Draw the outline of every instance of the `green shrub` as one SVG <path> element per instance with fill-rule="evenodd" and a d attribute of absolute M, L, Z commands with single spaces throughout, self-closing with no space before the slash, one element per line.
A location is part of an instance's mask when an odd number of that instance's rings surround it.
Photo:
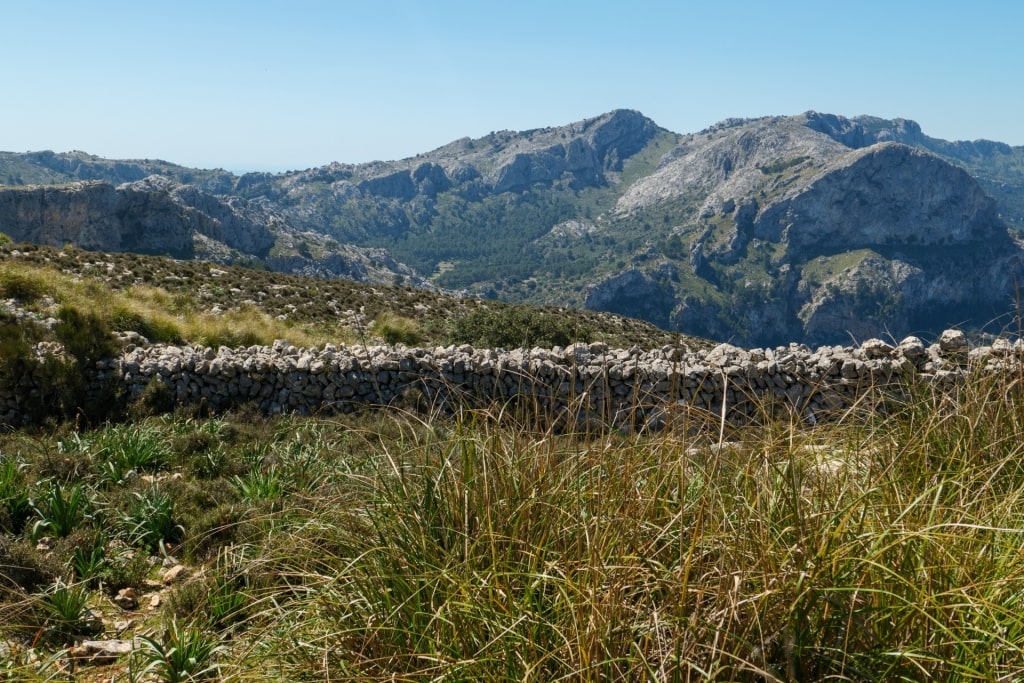
<path fill-rule="evenodd" d="M 415 320 L 390 313 L 382 313 L 376 318 L 371 332 L 381 337 L 389 344 L 403 344 L 411 346 L 421 343 L 423 339 L 423 333 L 421 327 Z"/>
<path fill-rule="evenodd" d="M 26 594 L 36 593 L 51 583 L 62 574 L 64 568 L 52 556 L 42 554 L 35 550 L 34 543 L 24 538 L 16 539 L 11 535 L 0 534 L 0 575 L 0 604 L 8 602 L 21 602 Z"/>
<path fill-rule="evenodd" d="M 38 326 L 24 324 L 12 319 L 0 320 L 0 374 L 11 381 L 26 374 L 35 363 L 32 352 L 33 343 L 39 340 L 41 336 Z"/>
<path fill-rule="evenodd" d="M 141 335 L 151 342 L 156 343 L 167 343 L 174 344 L 183 342 L 184 338 L 179 328 L 170 320 L 147 317 L 136 311 L 124 306 L 115 306 L 110 315 L 110 324 L 113 329 L 119 331 L 132 331 Z"/>
<path fill-rule="evenodd" d="M 504 307 L 496 310 L 482 308 L 455 320 L 450 326 L 449 339 L 452 344 L 468 343 L 479 347 L 496 348 L 514 348 L 540 346 L 565 346 L 576 341 L 586 340 L 591 332 L 584 326 L 576 324 L 572 320 L 534 309 L 515 307 Z"/>
<path fill-rule="evenodd" d="M 54 333 L 67 352 L 73 356 L 81 368 L 91 368 L 97 360 L 114 356 L 117 350 L 109 329 L 100 317 L 90 312 L 83 312 L 74 307 L 62 306 L 57 312 L 58 323 L 54 329 Z"/>
<path fill-rule="evenodd" d="M 0 297 L 16 299 L 23 304 L 27 304 L 37 301 L 50 292 L 50 287 L 46 280 L 41 274 L 34 272 L 23 272 L 11 269 L 2 269 L 0 273 Z"/>
<path fill-rule="evenodd" d="M 175 396 L 168 383 L 155 377 L 146 384 L 141 393 L 127 408 L 128 416 L 134 419 L 142 419 L 146 417 L 173 412 L 175 405 Z"/>
<path fill-rule="evenodd" d="M 105 559 L 102 571 L 102 577 L 104 586 L 107 591 L 114 593 L 123 588 L 140 586 L 148 576 L 150 569 L 146 553 L 134 551 L 126 548 L 121 548 L 116 551 L 105 551 Z"/>
<path fill-rule="evenodd" d="M 50 356 L 40 359 L 36 357 L 32 346 L 44 336 L 39 325 L 21 323 L 13 320 L 0 321 L 0 384 L 22 396 L 19 408 L 30 422 L 41 423 L 51 418 L 59 418 L 71 415 L 83 404 L 84 379 L 80 368 L 73 362 L 65 358 Z"/>

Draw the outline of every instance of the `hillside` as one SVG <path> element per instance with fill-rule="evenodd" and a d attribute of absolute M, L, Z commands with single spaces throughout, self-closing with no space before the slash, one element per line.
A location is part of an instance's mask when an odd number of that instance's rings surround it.
<path fill-rule="evenodd" d="M 685 339 L 648 353 L 596 344 L 508 352 L 505 377 L 491 349 L 372 347 L 392 330 L 442 340 L 430 320 L 534 321 L 544 333 L 583 329 L 586 314 L 527 309 L 409 289 L 381 288 L 158 257 L 7 244 L 0 252 L 0 386 L 4 408 L 45 410 L 51 419 L 27 429 L 5 424 L 0 441 L 0 679 L 15 681 L 145 681 L 644 680 L 1018 680 L 1024 673 L 1024 565 L 1020 537 L 1024 481 L 1024 404 L 1019 389 L 1024 343 L 1001 339 L 979 348 L 952 331 L 930 348 L 912 338 L 894 348 L 877 339 L 854 349 L 788 347 L 750 351 L 723 344 L 694 355 Z M 290 385 L 289 393 L 316 396 L 317 377 L 333 388 L 365 384 L 370 395 L 351 411 L 265 414 L 255 401 L 206 402 L 206 379 L 239 387 Z M 434 372 L 438 387 L 452 388 L 486 367 L 488 377 L 532 379 L 490 403 L 453 391 L 446 406 L 402 394 L 383 407 L 375 386 L 407 373 Z M 134 381 L 128 413 L 111 420 L 115 399 L 81 401 L 84 375 Z M 627 404 L 610 423 L 597 422 L 571 386 L 585 378 L 597 395 Z M 424 329 L 379 317 L 368 330 L 361 316 L 406 306 L 417 312 Z M 663 382 L 682 398 L 645 405 Z M 125 347 L 119 360 L 107 359 L 110 328 Z M 546 399 L 565 391 L 575 410 L 562 412 Z M 197 380 L 205 383 L 192 402 L 176 401 Z M 139 331 L 174 345 L 140 346 Z M 359 334 L 346 348 L 321 342 Z M 60 381 L 33 384 L 38 372 Z M 595 314 L 603 331 L 615 320 Z M 647 393 L 631 399 L 627 384 Z"/>
<path fill-rule="evenodd" d="M 883 335 L 930 334 L 953 325 L 1000 328 L 1011 322 L 1014 282 L 1022 279 L 1022 248 L 1016 231 L 1024 226 L 1024 149 L 987 141 L 949 142 L 927 137 L 913 121 L 819 114 L 726 121 L 698 133 L 679 136 L 636 112 L 620 110 L 565 126 L 463 139 L 409 159 L 358 165 L 340 164 L 280 174 L 196 171 L 157 161 L 107 161 L 79 153 L 0 154 L 0 178 L 10 183 L 89 183 L 56 188 L 0 188 L 0 229 L 16 239 L 202 257 L 226 263 L 260 263 L 277 270 L 462 291 L 493 299 L 611 311 L 648 320 L 662 328 L 754 346 L 791 342 L 832 343 Z"/>
<path fill-rule="evenodd" d="M 708 341 L 661 330 L 648 323 L 603 312 L 525 306 L 452 295 L 410 287 L 374 286 L 343 279 L 325 279 L 252 268 L 129 253 L 109 253 L 23 244 L 0 244 L 0 322 L 9 322 L 12 316 L 23 326 L 31 322 L 46 326 L 63 306 L 97 317 L 104 326 L 117 333 L 135 333 L 152 342 L 228 345 L 270 344 L 279 337 L 299 346 L 345 343 L 401 343 L 427 345 L 472 344 L 513 348 L 532 344 L 565 345 L 577 341 L 600 341 L 622 347 L 641 346 L 651 348 L 667 344 L 706 349 Z"/>

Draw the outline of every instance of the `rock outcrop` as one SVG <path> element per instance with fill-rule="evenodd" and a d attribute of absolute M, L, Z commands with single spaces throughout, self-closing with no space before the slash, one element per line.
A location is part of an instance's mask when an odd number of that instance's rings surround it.
<path fill-rule="evenodd" d="M 1005 225 L 1000 220 L 995 202 L 964 170 L 950 165 L 933 155 L 896 143 L 883 143 L 844 154 L 829 165 L 811 182 L 788 191 L 759 211 L 749 222 L 736 218 L 737 229 L 751 225 L 751 237 L 785 243 L 794 255 L 830 253 L 859 248 L 939 247 L 976 245 L 995 241 L 1005 249 L 1012 243 Z"/>
<path fill-rule="evenodd" d="M 168 193 L 141 191 L 130 186 L 120 189 L 101 181 L 90 181 L 55 187 L 35 186 L 0 189 L 0 230 L 15 240 L 58 246 L 69 244 L 92 250 L 153 252 L 184 256 L 192 256 L 192 231 L 199 227 L 184 218 L 184 207 L 174 201 Z"/>

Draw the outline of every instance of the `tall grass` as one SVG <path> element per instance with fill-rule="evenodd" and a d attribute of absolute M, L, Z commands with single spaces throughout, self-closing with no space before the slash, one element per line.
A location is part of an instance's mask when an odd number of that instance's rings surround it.
<path fill-rule="evenodd" d="M 351 475 L 265 550 L 264 571 L 286 578 L 261 616 L 254 656 L 283 680 L 304 674 L 323 680 L 921 680 L 1005 680 L 1024 675 L 1024 526 L 1022 518 L 1024 406 L 994 384 L 981 383 L 953 399 L 925 393 L 892 408 L 885 419 L 851 415 L 837 424 L 811 430 L 781 422 L 744 434 L 740 443 L 694 445 L 681 436 L 575 438 L 502 427 L 481 413 L 456 425 L 450 433 L 410 428 L 406 437 L 381 449 L 368 469 Z"/>
<path fill-rule="evenodd" d="M 889 681 L 893 680 L 1006 681 L 1024 678 L 1024 401 L 1010 382 L 981 377 L 950 393 L 923 387 L 874 411 L 858 408 L 812 427 L 767 416 L 757 427 L 727 428 L 680 420 L 662 434 L 556 434 L 497 409 L 464 412 L 452 419 L 377 412 L 330 420 L 283 417 L 264 423 L 247 413 L 208 420 L 178 415 L 155 421 L 175 434 L 165 468 L 186 473 L 215 433 L 226 466 L 207 471 L 201 483 L 162 481 L 172 529 L 152 536 L 202 547 L 193 581 L 176 587 L 167 611 L 146 616 L 149 634 L 189 618 L 196 641 L 218 646 L 217 672 L 234 680 L 487 681 Z M 97 505 L 111 504 L 118 489 L 96 480 Z M 25 452 L 26 472 L 38 467 Z"/>
<path fill-rule="evenodd" d="M 135 331 L 153 342 L 172 343 L 192 342 L 214 347 L 268 345 L 278 338 L 289 340 L 293 344 L 306 347 L 353 339 L 352 332 L 338 325 L 317 324 L 299 325 L 272 316 L 254 306 L 235 302 L 226 311 L 205 313 L 196 297 L 183 294 L 173 294 L 159 287 L 139 284 L 123 289 L 113 289 L 99 280 L 73 277 L 50 267 L 3 262 L 0 266 L 0 296 L 14 298 L 30 309 L 42 308 L 47 301 L 60 306 L 67 315 L 87 316 L 98 320 L 105 328 L 115 331 Z"/>

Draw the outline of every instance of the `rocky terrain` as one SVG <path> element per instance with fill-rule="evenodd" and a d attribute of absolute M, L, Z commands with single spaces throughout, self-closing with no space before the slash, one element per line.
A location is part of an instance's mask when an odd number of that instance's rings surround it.
<path fill-rule="evenodd" d="M 53 246 L 74 245 L 88 250 L 170 255 L 181 258 L 197 258 L 220 263 L 262 264 L 276 270 L 330 277 L 344 277 L 367 283 L 392 283 L 397 277 L 423 287 L 431 286 L 409 268 L 394 261 L 384 250 L 340 244 L 320 233 L 296 230 L 279 211 L 237 197 L 212 195 L 193 185 L 181 184 L 156 174 L 140 180 L 114 185 L 106 180 L 88 180 L 56 185 L 36 185 L 0 189 L 0 230 L 13 240 Z"/>
<path fill-rule="evenodd" d="M 340 164 L 280 174 L 199 171 L 151 160 L 112 162 L 80 153 L 0 154 L 0 179 L 17 186 L 0 189 L 0 230 L 15 238 L 49 243 L 203 256 L 224 262 L 258 263 L 280 270 L 379 282 L 399 281 L 513 301 L 577 306 L 641 317 L 667 329 L 749 345 L 771 345 L 790 342 L 831 343 L 877 336 L 933 335 L 951 325 L 999 329 L 1012 323 L 1015 284 L 1024 276 L 1017 230 L 1024 226 L 1024 149 L 989 141 L 951 142 L 930 138 L 912 121 L 818 114 L 726 121 L 689 136 L 667 131 L 637 112 L 621 110 L 565 126 L 463 139 L 409 159 L 358 165 Z M 23 185 L 87 180 L 94 182 L 59 187 Z"/>

